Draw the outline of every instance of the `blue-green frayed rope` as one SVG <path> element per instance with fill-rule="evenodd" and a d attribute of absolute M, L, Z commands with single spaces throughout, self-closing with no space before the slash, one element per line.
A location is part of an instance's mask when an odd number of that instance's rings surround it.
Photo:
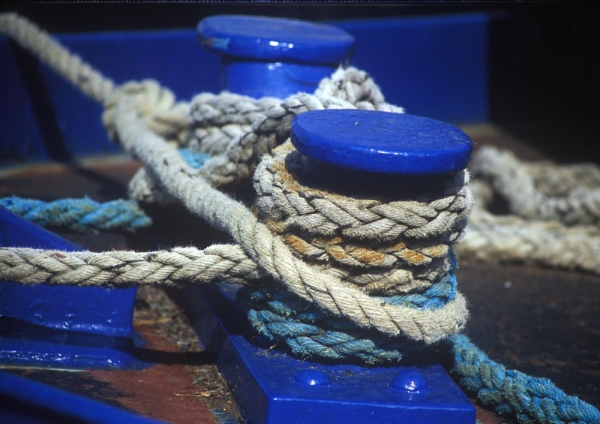
<path fill-rule="evenodd" d="M 60 227 L 79 232 L 91 232 L 101 230 L 134 230 L 151 225 L 152 221 L 139 207 L 135 200 L 118 200 L 102 203 L 96 202 L 86 197 L 81 199 L 64 199 L 48 202 L 32 199 L 25 199 L 17 197 L 0 199 L 0 206 L 27 220 L 44 227 Z"/>
<path fill-rule="evenodd" d="M 201 168 L 203 164 L 211 158 L 211 156 L 205 153 L 195 150 L 188 148 L 179 148 L 178 152 L 182 158 L 186 161 L 187 164 L 193 168 L 197 169 Z"/>
<path fill-rule="evenodd" d="M 116 200 L 103 203 L 96 202 L 86 197 L 82 199 L 64 199 L 48 202 L 32 199 L 26 199 L 14 197 L 0 199 L 0 206 L 25 219 L 43 227 L 60 227 L 79 232 L 87 232 L 119 230 L 127 230 L 131 231 L 152 225 L 152 220 L 144 212 L 134 200 Z M 192 167 L 198 169 L 211 157 L 207 154 L 186 148 L 178 149 L 183 159 Z"/>
<path fill-rule="evenodd" d="M 485 406 L 494 407 L 500 414 L 514 414 L 520 423 L 600 423 L 600 412 L 596 408 L 574 396 L 569 396 L 559 389 L 549 380 L 544 378 L 532 377 L 515 370 L 508 370 L 502 365 L 491 360 L 464 335 L 456 335 L 451 340 L 455 365 L 451 372 L 454 376 L 459 378 L 459 383 L 464 389 L 477 393 L 477 396 Z"/>
<path fill-rule="evenodd" d="M 392 338 L 375 334 L 368 329 L 357 328 L 355 324 L 346 319 L 330 316 L 315 306 L 284 290 L 279 290 L 275 287 L 264 286 L 257 288 L 247 288 L 243 295 L 243 306 L 247 312 L 250 323 L 262 338 L 269 343 L 285 343 L 294 355 L 304 358 L 313 358 L 340 361 L 362 361 L 369 364 L 391 363 L 400 361 L 404 355 L 412 351 L 424 349 L 425 345 L 399 337 Z M 440 308 L 455 298 L 457 282 L 453 272 L 458 265 L 452 252 L 450 258 L 452 264 L 451 269 L 444 277 L 424 292 L 385 297 L 375 297 L 382 302 L 423 310 Z"/>

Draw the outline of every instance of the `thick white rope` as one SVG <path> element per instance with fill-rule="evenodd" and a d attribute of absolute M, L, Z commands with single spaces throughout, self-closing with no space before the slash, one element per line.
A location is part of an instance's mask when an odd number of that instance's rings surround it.
<path fill-rule="evenodd" d="M 180 285 L 206 283 L 212 283 L 225 280 L 242 283 L 265 276 L 253 261 L 249 259 L 238 245 L 212 245 L 203 250 L 192 248 L 175 248 L 168 251 L 142 252 L 116 251 L 99 253 L 85 252 L 70 252 L 22 248 L 0 249 L 0 280 L 17 281 L 24 284 L 76 284 L 80 286 L 101 286 L 110 287 L 144 285 Z"/>
<path fill-rule="evenodd" d="M 236 118 L 237 112 L 217 113 L 218 106 L 211 113 L 195 111 L 199 121 L 207 122 L 206 128 L 224 128 L 230 125 L 248 125 L 253 118 L 252 132 L 233 131 L 225 145 L 210 147 L 220 154 L 199 171 L 193 170 L 183 162 L 173 147 L 169 146 L 158 134 L 179 144 L 184 143 L 190 133 L 184 118 L 190 108 L 186 103 L 176 104 L 172 95 L 157 84 L 149 81 L 127 84 L 117 93 L 112 82 L 99 74 L 27 21 L 13 14 L 0 15 L 0 30 L 14 38 L 43 59 L 87 94 L 108 107 L 103 119 L 113 135 L 117 135 L 135 155 L 147 163 L 170 194 L 180 200 L 193 211 L 213 224 L 229 231 L 240 244 L 249 257 L 293 292 L 306 299 L 314 301 L 326 309 L 353 319 L 361 326 L 374 326 L 385 334 L 404 334 L 416 340 L 436 341 L 444 338 L 433 334 L 442 327 L 452 333 L 464 325 L 464 299 L 459 295 L 456 301 L 447 305 L 458 309 L 451 320 L 417 328 L 409 315 L 422 311 L 408 310 L 398 314 L 397 307 L 375 304 L 369 296 L 341 281 L 338 276 L 327 275 L 303 263 L 243 206 L 210 187 L 202 177 L 206 178 L 214 185 L 226 184 L 248 178 L 252 174 L 260 156 L 288 138 L 290 118 L 303 111 L 330 108 L 361 108 L 400 112 L 401 110 L 385 103 L 375 84 L 370 84 L 364 73 L 339 73 L 321 87 L 315 95 L 294 96 L 281 103 L 267 100 L 259 107 L 251 106 L 244 118 Z M 465 242 L 471 241 L 481 248 L 483 243 L 468 233 Z M 581 267 L 594 268 L 586 259 Z M 509 237 L 499 230 L 500 239 Z M 484 213 L 474 215 L 477 222 Z M 477 234 L 478 227 L 474 226 L 473 234 Z M 198 197 L 197 190 L 203 191 Z"/>
<path fill-rule="evenodd" d="M 493 147 L 483 147 L 473 158 L 471 166 L 475 179 L 471 185 L 476 203 L 464 239 L 456 250 L 459 257 L 470 260 L 528 263 L 551 267 L 589 272 L 600 275 L 600 228 L 597 221 L 600 216 L 600 167 L 593 164 L 566 165 L 560 166 L 548 162 L 528 163 L 518 160 L 511 152 Z M 486 210 L 495 195 L 503 198 L 509 207 L 511 215 L 494 215 Z"/>
<path fill-rule="evenodd" d="M 115 92 L 115 85 L 112 80 L 105 77 L 92 67 L 82 61 L 80 57 L 70 52 L 29 20 L 15 13 L 2 13 L 0 17 L 0 33 L 9 36 L 20 45 L 36 55 L 51 68 L 70 82 L 88 96 L 102 104 Z"/>
<path fill-rule="evenodd" d="M 182 160 L 176 150 L 155 134 L 148 130 L 143 120 L 137 115 L 135 106 L 125 98 L 118 106 L 115 123 L 119 139 L 126 149 L 146 163 L 155 173 L 169 193 L 178 199 L 193 213 L 205 219 L 212 225 L 230 233 L 248 255 L 266 271 L 289 290 L 302 298 L 316 303 L 324 309 L 336 315 L 346 317 L 362 327 L 371 327 L 387 335 L 394 336 L 402 335 L 410 339 L 430 343 L 442 340 L 459 331 L 465 324 L 467 317 L 465 299 L 458 293 L 456 299 L 439 309 L 422 311 L 410 308 L 383 303 L 371 297 L 354 287 L 344 283 L 336 275 L 329 275 L 312 267 L 295 257 L 286 245 L 282 242 L 243 205 L 215 189 L 201 179 L 193 178 L 197 173 Z"/>

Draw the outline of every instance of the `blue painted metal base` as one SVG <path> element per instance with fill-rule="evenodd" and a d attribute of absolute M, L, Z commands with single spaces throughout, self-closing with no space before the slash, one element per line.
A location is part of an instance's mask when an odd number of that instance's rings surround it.
<path fill-rule="evenodd" d="M 217 365 L 231 388 L 246 419 L 251 423 L 363 423 L 368 422 L 475 423 L 475 410 L 467 398 L 453 382 L 441 366 L 423 356 L 418 361 L 412 360 L 403 361 L 403 366 L 377 367 L 365 367 L 354 365 L 327 365 L 294 359 L 279 351 L 262 348 L 252 344 L 245 318 L 235 305 L 237 287 L 224 284 L 215 287 L 186 289 L 186 299 L 194 326 L 205 348 L 217 354 Z"/>
<path fill-rule="evenodd" d="M 0 422 L 26 424 L 32 423 L 57 424 L 73 423 L 154 424 L 159 422 L 76 395 L 39 383 L 5 373 L 0 373 Z"/>
<path fill-rule="evenodd" d="M 29 286 L 4 281 L 0 283 L 0 363 L 6 365 L 30 366 L 60 368 L 103 368 L 107 367 L 136 368 L 147 366 L 128 353 L 135 349 L 134 332 L 132 326 L 133 310 L 137 288 L 119 289 L 107 289 L 99 287 L 74 287 L 54 286 L 41 284 Z M 0 207 L 0 246 L 16 246 L 74 251 L 82 248 L 36 225 L 22 219 Z"/>

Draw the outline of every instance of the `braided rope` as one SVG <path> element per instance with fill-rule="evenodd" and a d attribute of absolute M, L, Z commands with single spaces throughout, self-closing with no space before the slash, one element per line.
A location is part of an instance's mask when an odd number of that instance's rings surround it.
<path fill-rule="evenodd" d="M 0 249 L 0 280 L 8 280 L 28 284 L 44 284 L 117 287 L 141 285 L 162 285 L 210 283 L 227 280 L 242 282 L 259 278 L 264 276 L 253 261 L 249 259 L 237 245 L 213 245 L 203 250 L 192 248 L 176 248 L 166 251 L 159 251 L 142 253 L 125 251 L 116 251 L 99 253 L 85 252 L 70 252 L 22 248 Z"/>
<path fill-rule="evenodd" d="M 306 300 L 314 302 L 334 315 L 346 317 L 362 327 L 371 327 L 387 335 L 402 335 L 413 340 L 434 343 L 460 330 L 464 325 L 467 316 L 464 298 L 458 293 L 456 299 L 438 310 L 420 311 L 405 307 L 381 303 L 355 288 L 341 281 L 337 276 L 327 274 L 297 259 L 283 242 L 258 221 L 246 207 L 213 188 L 202 179 L 193 178 L 197 173 L 183 161 L 174 149 L 154 133 L 150 132 L 144 122 L 133 108 L 124 101 L 118 105 L 115 123 L 121 143 L 130 151 L 151 167 L 169 192 L 178 199 L 193 213 L 204 218 L 211 224 L 230 233 L 248 255 L 263 269 L 293 293 Z"/>
<path fill-rule="evenodd" d="M 456 250 L 459 257 L 484 261 L 523 262 L 570 270 L 579 270 L 600 275 L 600 259 L 596 252 L 600 251 L 600 230 L 597 223 L 600 213 L 600 191 L 596 188 L 600 178 L 600 168 L 592 164 L 561 166 L 545 163 L 522 163 L 512 153 L 491 147 L 484 147 L 474 156 L 472 168 L 476 179 L 472 185 L 475 205 L 465 237 Z M 485 209 L 491 202 L 495 194 L 504 197 L 513 214 L 507 215 L 494 215 Z"/>
<path fill-rule="evenodd" d="M 332 76 L 321 81 L 314 96 L 306 93 L 294 95 L 283 101 L 268 97 L 256 99 L 241 95 L 225 92 L 219 94 L 203 93 L 194 97 L 190 103 L 187 118 L 191 131 L 190 144 L 194 143 L 197 150 L 215 156 L 205 164 L 201 175 L 215 186 L 235 184 L 249 179 L 263 154 L 269 151 L 289 138 L 291 120 L 295 115 L 311 110 L 353 108 L 400 113 L 405 112 L 402 108 L 385 103 L 383 95 L 370 76 L 365 72 L 352 67 L 347 69 L 338 69 Z M 170 202 L 171 198 L 164 193 L 159 182 L 145 169 L 141 169 L 136 175 L 129 189 L 130 196 L 141 201 L 156 203 Z M 161 134 L 151 127 L 154 132 Z"/>
<path fill-rule="evenodd" d="M 272 345 L 273 342 L 286 344 L 294 354 L 303 358 L 324 358 L 330 360 L 347 362 L 357 360 L 372 364 L 396 362 L 409 352 L 422 350 L 426 344 L 408 340 L 402 337 L 389 338 L 357 327 L 347 319 L 333 317 L 320 309 L 284 290 L 278 290 L 277 287 L 262 286 L 255 289 L 246 289 L 242 294 L 242 300 L 250 321 L 256 331 Z M 456 279 L 453 273 L 456 262 L 453 257 L 453 267 L 441 280 L 422 292 L 389 297 L 377 297 L 380 301 L 415 309 L 428 310 L 441 308 L 456 297 Z"/>
<path fill-rule="evenodd" d="M 0 199 L 0 206 L 23 218 L 42 226 L 53 227 L 65 227 L 73 231 L 86 232 L 100 230 L 133 230 L 151 225 L 152 221 L 139 207 L 134 200 L 119 200 L 102 203 L 96 202 L 88 198 L 78 199 L 63 199 L 51 202 L 47 202 L 31 199 L 23 199 L 15 196 L 13 197 Z"/>
<path fill-rule="evenodd" d="M 15 40 L 18 44 L 38 56 L 41 60 L 88 96 L 103 104 L 115 92 L 115 86 L 112 80 L 105 77 L 92 67 L 82 61 L 80 57 L 70 52 L 29 20 L 15 13 L 2 13 L 0 17 L 0 33 L 8 36 Z"/>
<path fill-rule="evenodd" d="M 512 213 L 524 218 L 533 219 L 558 221 L 568 225 L 597 225 L 600 221 L 600 190 L 598 186 L 600 179 L 600 168 L 589 164 L 583 168 L 578 169 L 572 167 L 564 169 L 550 165 L 545 165 L 530 166 L 528 170 L 511 152 L 491 147 L 486 147 L 481 149 L 473 159 L 471 167 L 475 176 L 491 185 L 495 191 L 506 200 Z M 529 171 L 534 171 L 538 181 L 548 181 L 545 185 L 536 184 L 536 179 Z M 578 183 L 577 178 L 584 175 L 581 182 L 587 182 L 589 187 L 584 187 Z M 555 173 L 552 179 L 542 178 Z"/>
<path fill-rule="evenodd" d="M 528 376 L 515 370 L 508 370 L 503 366 L 491 360 L 464 335 L 457 335 L 452 338 L 452 349 L 455 359 L 455 366 L 451 372 L 460 378 L 461 385 L 470 391 L 476 392 L 479 399 L 487 406 L 493 407 L 501 414 L 515 414 L 520 423 L 596 423 L 600 422 L 600 412 L 592 406 L 573 396 L 569 396 L 554 386 L 550 380 Z"/>
<path fill-rule="evenodd" d="M 376 305 L 369 297 L 335 275 L 326 275 L 317 267 L 304 264 L 274 235 L 241 205 L 218 192 L 202 181 L 202 174 L 186 164 L 176 151 L 148 128 L 180 145 L 187 135 L 182 119 L 185 108 L 171 104 L 160 113 L 151 110 L 145 120 L 139 95 L 135 102 L 127 94 L 113 101 L 114 113 L 109 113 L 105 121 L 127 148 L 148 164 L 167 191 L 184 202 L 191 210 L 219 227 L 230 231 L 241 246 L 212 246 L 202 251 L 188 249 L 138 254 L 131 252 L 114 252 L 115 258 L 84 252 L 71 253 L 25 249 L 0 249 L 0 278 L 17 269 L 24 269 L 26 282 L 35 283 L 45 281 L 55 284 L 80 284 L 83 280 L 90 284 L 158 284 L 157 271 L 168 284 L 180 283 L 187 279 L 204 283 L 205 270 L 197 262 L 207 261 L 218 268 L 222 261 L 231 261 L 229 271 L 220 269 L 209 274 L 208 279 L 231 278 L 243 280 L 263 277 L 265 270 L 299 297 L 328 311 L 334 315 L 352 319 L 351 307 L 358 306 L 356 322 L 359 326 L 379 328 L 383 337 L 398 334 L 428 343 L 436 341 L 431 325 L 416 330 L 411 325 L 415 305 L 429 306 L 445 314 L 419 314 L 428 318 L 447 317 L 464 307 L 464 299 L 457 293 L 451 302 L 452 290 L 444 297 L 447 285 L 433 284 L 428 290 L 439 290 L 441 295 L 431 297 L 414 294 L 405 295 L 422 297 L 409 300 L 413 305 L 397 308 L 388 303 Z M 265 119 L 254 124 L 252 134 L 228 136 L 222 127 L 207 127 L 206 132 L 221 133 L 224 153 L 209 161 L 213 170 L 224 171 L 214 177 L 213 184 L 227 184 L 238 181 L 232 173 L 239 170 L 248 178 L 261 155 L 287 139 L 291 117 L 297 110 L 322 107 L 371 108 L 379 110 L 400 111 L 377 98 L 377 90 L 368 88 L 368 80 L 357 74 L 349 79 L 350 83 L 336 82 L 333 87 L 324 87 L 319 96 L 296 98 L 265 113 Z M 480 398 L 499 400 L 500 410 L 515 411 L 520 421 L 559 422 L 598 422 L 598 410 L 574 398 L 568 397 L 548 384 L 508 371 L 501 388 L 507 388 L 504 401 L 489 389 L 490 381 L 485 378 L 478 380 L 467 370 L 469 362 L 486 375 L 502 377 L 502 372 L 478 350 L 469 347 L 462 336 L 454 336 L 452 340 L 456 351 L 457 372 L 466 376 L 465 383 L 476 391 L 483 384 L 487 388 L 480 391 Z M 0 31 L 12 36 L 48 63 L 55 59 L 53 68 L 98 101 L 106 103 L 114 91 L 114 85 L 52 40 L 28 21 L 13 14 L 0 15 Z M 440 324 L 452 335 L 464 322 L 451 319 Z M 483 223 L 498 219 L 481 210 L 475 210 L 475 217 Z M 141 280 L 132 270 L 139 265 L 149 277 Z M 164 261 L 169 269 L 144 267 Z M 44 269 L 45 263 L 54 263 L 56 270 Z M 89 272 L 91 277 L 82 279 L 78 271 Z M 319 248 L 319 242 L 309 239 L 311 248 Z M 185 272 L 181 272 L 174 264 L 184 263 Z M 114 272 L 117 276 L 104 277 L 104 272 Z M 512 216 L 505 223 L 518 224 Z M 170 253 L 177 253 L 177 257 L 165 259 Z M 345 100 L 326 99 L 334 95 Z M 481 194 L 489 193 L 489 189 L 480 189 Z M 245 163 L 237 170 L 236 163 Z M 367 83 L 362 89 L 360 79 Z M 221 253 L 210 249 L 225 249 Z M 412 252 L 421 247 L 411 246 Z"/>

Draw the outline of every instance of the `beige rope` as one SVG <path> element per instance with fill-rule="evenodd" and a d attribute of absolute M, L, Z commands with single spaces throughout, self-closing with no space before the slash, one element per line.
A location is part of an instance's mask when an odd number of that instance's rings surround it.
<path fill-rule="evenodd" d="M 105 103 L 115 90 L 113 81 L 105 77 L 93 68 L 82 61 L 80 57 L 70 52 L 29 20 L 15 13 L 2 13 L 0 17 L 0 33 L 8 36 L 15 40 L 18 44 L 36 55 L 51 68 L 70 82 L 88 96 L 101 103 Z"/>
<path fill-rule="evenodd" d="M 354 198 L 299 184 L 297 177 L 301 171 L 301 157 L 288 141 L 273 151 L 272 155 L 265 155 L 255 172 L 254 183 L 257 194 L 255 212 L 274 234 L 278 234 L 297 256 L 305 262 L 326 266 L 330 272 L 333 268 L 346 281 L 356 284 L 368 293 L 398 294 L 426 288 L 443 277 L 451 269 L 450 245 L 458 241 L 466 224 L 467 216 L 473 204 L 468 186 L 468 173 L 460 172 L 442 179 L 444 185 L 435 192 L 423 192 L 415 200 L 398 200 L 391 197 L 368 197 Z"/>
<path fill-rule="evenodd" d="M 264 276 L 253 261 L 249 259 L 237 245 L 214 245 L 202 250 L 191 248 L 176 248 L 166 251 L 144 252 L 116 251 L 100 253 L 84 252 L 70 252 L 22 248 L 0 249 L 0 280 L 17 281 L 24 284 L 65 284 L 85 286 L 104 286 L 163 285 L 211 283 L 218 281 L 244 282 Z"/>
<path fill-rule="evenodd" d="M 202 175 L 216 186 L 238 183 L 250 179 L 261 156 L 286 140 L 289 136 L 291 117 L 309 110 L 319 110 L 333 108 L 353 108 L 400 113 L 405 112 L 402 108 L 385 103 L 383 95 L 372 79 L 366 72 L 351 67 L 346 69 L 339 68 L 330 78 L 325 78 L 320 84 L 314 96 L 305 93 L 292 96 L 284 101 L 268 97 L 257 99 L 226 92 L 218 94 L 202 93 L 191 100 L 187 119 L 191 130 L 190 143 L 196 149 L 205 153 L 217 156 L 203 166 Z M 143 168 L 136 175 L 129 187 L 129 193 L 132 198 L 146 202 L 164 204 L 171 202 L 172 198 L 164 193 L 158 181 Z"/>
<path fill-rule="evenodd" d="M 529 163 L 520 161 L 510 152 L 492 147 L 483 147 L 473 159 L 471 168 L 477 178 L 472 185 L 476 205 L 470 218 L 470 224 L 465 237 L 456 250 L 459 258 L 466 260 L 493 261 L 527 263 L 570 270 L 590 272 L 600 275 L 600 228 L 597 221 L 600 216 L 600 166 L 589 164 L 558 166 L 547 162 Z M 495 195 L 504 198 L 510 209 L 511 215 L 494 215 L 486 210 Z"/>
<path fill-rule="evenodd" d="M 485 147 L 480 150 L 471 163 L 471 169 L 476 177 L 492 186 L 494 190 L 507 201 L 511 212 L 523 218 L 558 221 L 568 225 L 581 225 L 598 224 L 600 220 L 600 168 L 591 164 L 566 167 L 561 167 L 550 164 L 525 165 L 510 152 L 492 147 Z"/>
<path fill-rule="evenodd" d="M 302 298 L 316 303 L 329 312 L 346 317 L 362 327 L 372 327 L 388 335 L 403 335 L 411 339 L 431 343 L 442 340 L 459 331 L 466 323 L 467 313 L 464 299 L 459 293 L 454 301 L 439 309 L 422 311 L 400 306 L 390 305 L 372 298 L 358 289 L 343 282 L 337 276 L 324 273 L 296 258 L 285 244 L 254 217 L 246 207 L 213 188 L 201 179 L 194 178 L 196 171 L 192 170 L 166 142 L 150 131 L 126 99 L 117 106 L 116 127 L 121 143 L 154 170 L 164 187 L 193 213 L 206 219 L 209 223 L 230 233 L 248 255 L 261 267 L 289 290 Z"/>

